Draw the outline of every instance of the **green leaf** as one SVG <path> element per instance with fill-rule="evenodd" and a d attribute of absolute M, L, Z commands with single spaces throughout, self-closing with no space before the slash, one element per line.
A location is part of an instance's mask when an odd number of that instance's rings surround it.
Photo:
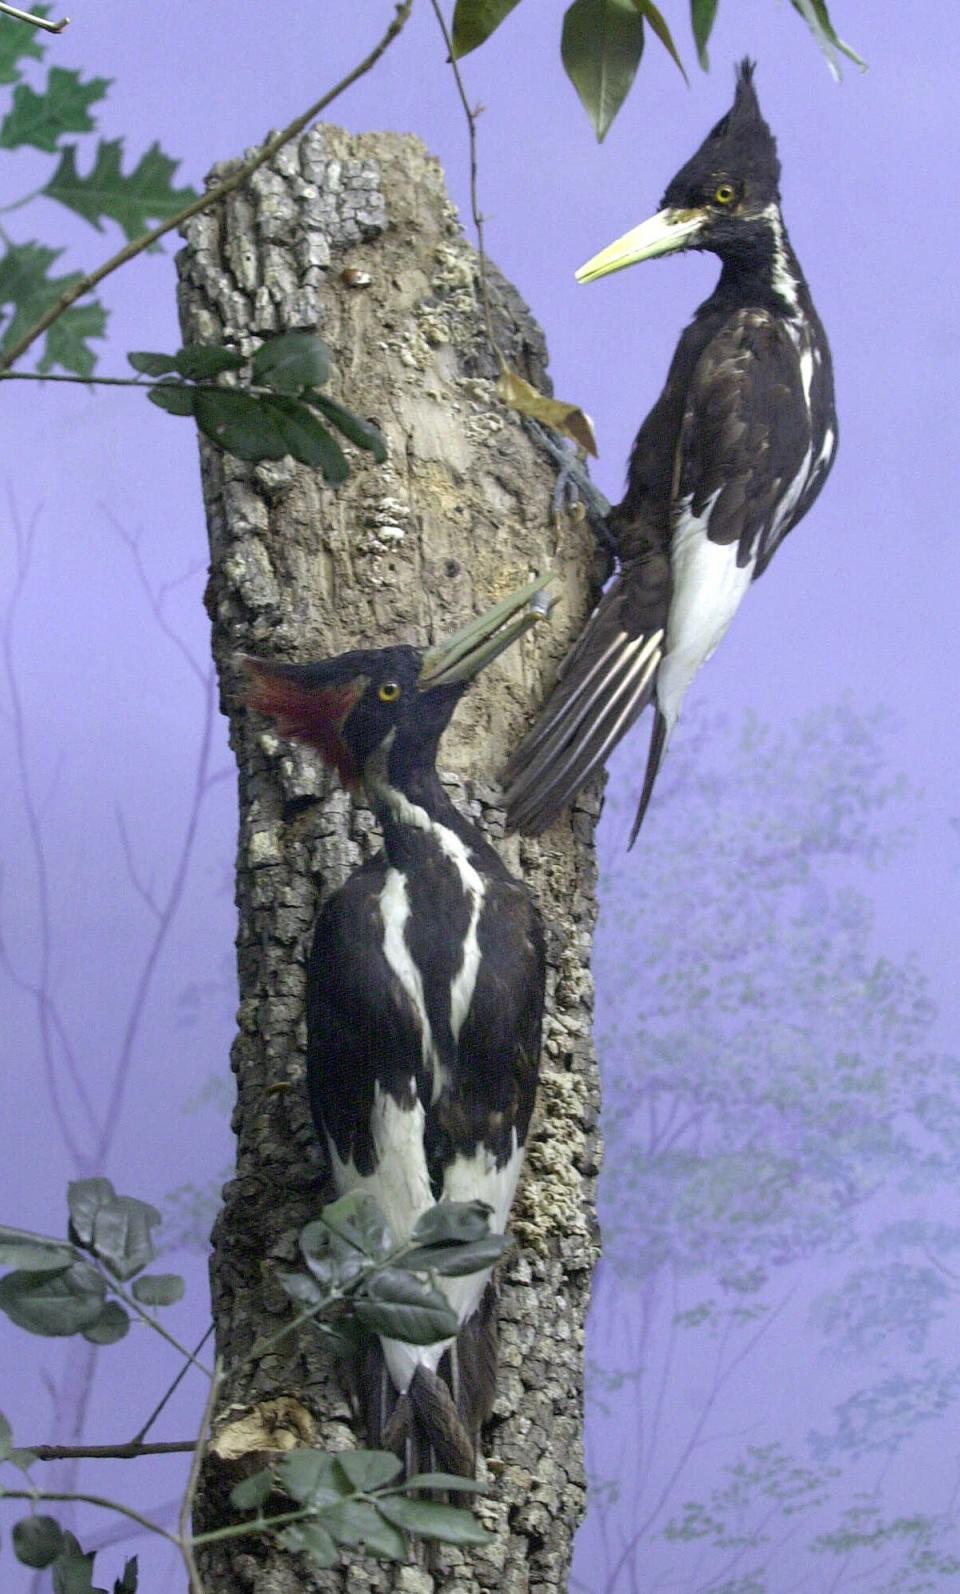
<path fill-rule="evenodd" d="M 392 1453 L 376 1450 L 359 1449 L 337 1453 L 337 1463 L 356 1492 L 369 1493 L 393 1481 L 402 1469 L 402 1464 L 399 1458 Z"/>
<path fill-rule="evenodd" d="M 21 1271 L 10 1273 L 0 1281 L 0 1307 L 14 1323 L 30 1332 L 47 1337 L 58 1337 L 81 1333 L 92 1326 L 101 1315 L 106 1285 L 97 1271 L 86 1263 L 76 1263 L 58 1273 Z"/>
<path fill-rule="evenodd" d="M 719 0 L 690 0 L 691 10 L 691 24 L 700 66 L 705 71 L 709 71 L 709 62 L 707 45 L 713 27 Z"/>
<path fill-rule="evenodd" d="M 53 1565 L 53 1594 L 105 1594 L 104 1590 L 94 1589 L 92 1581 L 94 1553 L 84 1554 L 73 1534 L 64 1531 L 62 1549 Z"/>
<path fill-rule="evenodd" d="M 214 377 L 225 371 L 235 371 L 247 363 L 246 357 L 233 350 L 217 345 L 204 345 L 194 344 L 185 346 L 175 355 L 174 367 L 182 377 L 197 381 Z"/>
<path fill-rule="evenodd" d="M 308 1555 L 318 1567 L 329 1568 L 336 1564 L 338 1553 L 334 1540 L 319 1522 L 305 1522 L 290 1525 L 278 1534 L 279 1542 L 289 1550 Z"/>
<path fill-rule="evenodd" d="M 12 1448 L 5 1459 L 20 1470 L 27 1474 L 32 1465 L 36 1463 L 37 1457 L 35 1453 L 25 1448 Z"/>
<path fill-rule="evenodd" d="M 137 372 L 151 376 L 157 377 L 177 371 L 177 356 L 143 351 L 131 351 L 127 355 L 128 362 Z"/>
<path fill-rule="evenodd" d="M 138 1558 L 134 1555 L 126 1561 L 122 1577 L 115 1580 L 113 1594 L 136 1594 L 138 1587 Z"/>
<path fill-rule="evenodd" d="M 167 157 L 155 142 L 130 173 L 122 172 L 123 139 L 99 140 L 94 165 L 85 178 L 77 170 L 75 144 L 62 147 L 59 165 L 43 190 L 44 194 L 74 211 L 101 232 L 105 218 L 118 224 L 129 241 L 138 237 L 152 225 L 169 220 L 199 196 L 189 185 L 178 189 L 172 187 L 172 178 L 180 163 Z"/>
<path fill-rule="evenodd" d="M 69 1265 L 77 1257 L 73 1247 L 59 1240 L 6 1226 L 0 1224 L 0 1266 L 11 1266 L 35 1271 L 56 1270 Z"/>
<path fill-rule="evenodd" d="M 632 0 L 574 0 L 564 15 L 561 44 L 563 64 L 593 124 L 598 141 L 602 141 L 625 98 L 635 75 L 643 50 L 643 20 Z"/>
<path fill-rule="evenodd" d="M 12 1448 L 12 1430 L 9 1422 L 1 1412 L 0 1415 L 0 1461 L 7 1459 Z"/>
<path fill-rule="evenodd" d="M 825 0 L 791 0 L 794 9 L 803 17 L 818 43 L 835 77 L 840 77 L 839 63 L 836 58 L 838 53 L 842 54 L 863 70 L 867 70 L 867 64 L 854 49 L 839 38 L 832 23 Z"/>
<path fill-rule="evenodd" d="M 184 1281 L 180 1275 L 172 1274 L 144 1275 L 132 1284 L 132 1294 L 140 1304 L 150 1306 L 164 1306 L 176 1303 L 183 1298 L 185 1288 Z"/>
<path fill-rule="evenodd" d="M 62 252 L 32 242 L 9 246 L 0 260 L 0 310 L 12 307 L 13 313 L 4 325 L 0 349 L 8 350 L 65 291 L 81 280 L 79 271 L 59 277 L 48 277 L 49 268 Z M 46 333 L 46 350 L 41 366 L 46 371 L 54 362 L 85 376 L 91 373 L 94 363 L 93 353 L 82 345 L 87 336 L 101 336 L 107 316 L 97 300 L 87 301 L 82 307 L 72 306 Z"/>
<path fill-rule="evenodd" d="M 63 1547 L 63 1533 L 58 1523 L 51 1516 L 37 1515 L 27 1517 L 16 1523 L 12 1530 L 12 1544 L 17 1559 L 24 1565 L 37 1569 L 47 1568 L 55 1559 Z"/>
<path fill-rule="evenodd" d="M 96 1214 L 100 1207 L 117 1198 L 110 1180 L 102 1176 L 83 1180 L 71 1181 L 68 1185 L 67 1194 L 71 1233 L 78 1243 L 89 1250 L 92 1243 Z"/>
<path fill-rule="evenodd" d="M 91 1327 L 83 1331 L 83 1338 L 96 1345 L 107 1345 L 115 1343 L 125 1337 L 129 1330 L 130 1324 L 129 1315 L 122 1305 L 114 1301 L 106 1301 L 100 1315 Z"/>
<path fill-rule="evenodd" d="M 361 1191 L 355 1191 L 322 1208 L 319 1220 L 327 1229 L 372 1260 L 379 1260 L 393 1248 L 394 1242 L 385 1218 L 373 1197 Z"/>
<path fill-rule="evenodd" d="M 27 84 L 20 82 L 14 90 L 13 105 L 0 126 L 0 147 L 11 148 L 29 145 L 51 153 L 56 151 L 58 139 L 66 132 L 91 132 L 95 125 L 88 113 L 90 105 L 104 98 L 111 80 L 96 77 L 82 84 L 79 72 L 54 66 L 49 71 L 46 88 L 42 94 L 38 94 Z"/>
<path fill-rule="evenodd" d="M 400 1496 L 382 1498 L 378 1503 L 378 1508 L 387 1519 L 399 1527 L 425 1538 L 458 1545 L 482 1545 L 490 1543 L 494 1537 L 469 1512 L 441 1503 L 410 1499 Z"/>
<path fill-rule="evenodd" d="M 253 355 L 253 383 L 268 386 L 282 393 L 298 393 L 306 388 L 323 386 L 329 378 L 330 372 L 329 350 L 324 342 L 314 333 L 303 330 L 293 330 L 279 335 L 265 342 Z"/>
<path fill-rule="evenodd" d="M 519 0 L 456 0 L 452 25 L 453 58 L 459 59 L 483 43 L 495 30 L 516 5 Z"/>
<path fill-rule="evenodd" d="M 487 1237 L 490 1232 L 489 1223 L 493 1208 L 483 1201 L 462 1202 L 442 1201 L 429 1208 L 418 1220 L 410 1238 L 420 1246 L 446 1245 L 452 1243 L 472 1242 Z"/>
<path fill-rule="evenodd" d="M 368 1330 L 415 1344 L 428 1344 L 456 1335 L 459 1321 L 443 1295 L 428 1286 L 421 1285 L 413 1275 L 396 1268 L 388 1268 L 376 1275 L 368 1285 L 370 1299 L 357 1300 L 355 1307 L 356 1318 Z"/>
<path fill-rule="evenodd" d="M 449 1492 L 468 1492 L 482 1495 L 487 1492 L 486 1484 L 475 1479 L 447 1473 L 436 1472 L 414 1475 L 406 1480 L 404 1487 L 408 1489 L 419 1489 L 442 1490 Z"/>
<path fill-rule="evenodd" d="M 416 1247 L 399 1258 L 398 1266 L 412 1272 L 426 1272 L 431 1270 L 444 1277 L 459 1277 L 482 1271 L 493 1266 L 512 1243 L 507 1235 L 489 1235 L 471 1244 Z"/>
<path fill-rule="evenodd" d="M 339 446 L 305 403 L 295 398 L 277 395 L 273 397 L 263 397 L 260 401 L 275 423 L 286 444 L 286 452 L 306 465 L 321 469 L 325 480 L 332 484 L 338 484 L 349 477 L 349 466 Z"/>
<path fill-rule="evenodd" d="M 320 1288 L 315 1279 L 305 1274 L 281 1272 L 276 1275 L 279 1282 L 289 1297 L 303 1307 L 321 1308 L 328 1299 L 328 1292 Z"/>
<path fill-rule="evenodd" d="M 147 395 L 149 401 L 168 413 L 178 416 L 193 416 L 197 390 L 188 384 L 177 381 L 163 381 L 150 389 Z"/>
<path fill-rule="evenodd" d="M 374 1514 L 375 1519 L 368 1523 L 363 1540 L 365 1548 L 370 1555 L 389 1560 L 402 1561 L 407 1559 L 407 1546 L 404 1536 L 399 1529 L 389 1522 L 379 1511 L 375 1509 Z"/>
<path fill-rule="evenodd" d="M 107 312 L 98 301 L 71 306 L 51 325 L 45 335 L 45 351 L 37 366 L 38 372 L 45 373 L 57 364 L 82 376 L 90 376 L 95 368 L 96 357 L 86 345 L 90 338 L 103 338 L 106 334 Z"/>
<path fill-rule="evenodd" d="M 92 1251 L 119 1280 L 126 1280 L 150 1263 L 155 1254 L 150 1233 L 151 1229 L 162 1221 L 160 1212 L 150 1204 L 133 1197 L 118 1196 L 101 1206 L 95 1212 Z"/>
<path fill-rule="evenodd" d="M 248 393 L 226 388 L 222 390 L 196 389 L 193 404 L 198 427 L 212 440 L 227 451 L 242 459 L 259 460 L 280 458 L 288 452 L 287 445 L 274 417 L 265 407 L 265 401 Z"/>
<path fill-rule="evenodd" d="M 357 446 L 371 451 L 377 463 L 383 463 L 387 457 L 387 447 L 382 432 L 372 423 L 364 421 L 350 410 L 325 396 L 311 392 L 304 392 L 304 402 L 321 411 L 346 438 Z"/>
<path fill-rule="evenodd" d="M 380 1521 L 376 1507 L 365 1501 L 347 1498 L 325 1509 L 323 1513 L 323 1525 L 338 1543 L 353 1546 L 376 1537 Z"/>
<path fill-rule="evenodd" d="M 41 32 L 4 15 L 0 20 L 0 84 L 15 83 L 22 74 L 18 63 L 22 58 L 43 59 L 44 49 Z M 37 5 L 29 7 L 35 16 L 46 17 L 51 8 L 46 5 Z"/>
<path fill-rule="evenodd" d="M 653 0 L 632 0 L 635 6 L 673 59 L 685 81 L 689 85 L 689 80 L 670 31 L 665 19 Z"/>
<path fill-rule="evenodd" d="M 315 1508 L 338 1502 L 347 1491 L 335 1456 L 309 1448 L 300 1448 L 285 1454 L 276 1465 L 276 1475 L 284 1491 L 301 1503 Z"/>
<path fill-rule="evenodd" d="M 263 1469 L 240 1481 L 230 1492 L 231 1503 L 239 1510 L 254 1510 L 262 1506 L 276 1487 L 272 1472 L 268 1469 Z"/>

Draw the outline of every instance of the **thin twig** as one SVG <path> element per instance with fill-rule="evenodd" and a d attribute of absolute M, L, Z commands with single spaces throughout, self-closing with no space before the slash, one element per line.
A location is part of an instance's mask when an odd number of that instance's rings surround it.
<path fill-rule="evenodd" d="M 191 1453 L 196 1445 L 193 1440 L 145 1443 L 130 1442 L 117 1445 L 98 1445 L 80 1446 L 58 1445 L 37 1445 L 28 1447 L 38 1461 L 52 1461 L 82 1459 L 116 1459 L 127 1460 L 147 1456 L 172 1453 Z"/>
<path fill-rule="evenodd" d="M 23 354 L 75 301 L 88 293 L 110 274 L 146 250 L 159 239 L 188 220 L 215 205 L 247 181 L 249 177 L 310 124 L 337 98 L 371 69 L 402 30 L 409 17 L 413 0 L 399 0 L 391 23 L 374 49 L 330 90 L 265 144 L 257 154 L 241 164 L 232 174 L 166 221 L 145 232 L 67 290 L 48 309 L 0 358 L 0 370 L 11 368 Z"/>
<path fill-rule="evenodd" d="M 185 1360 L 189 1364 L 194 1366 L 212 1380 L 216 1374 L 197 1360 L 196 1356 L 184 1347 L 158 1320 L 147 1313 L 138 1301 L 122 1287 L 116 1279 L 110 1278 L 108 1284 L 111 1291 L 148 1326 L 166 1340 Z"/>
<path fill-rule="evenodd" d="M 178 1538 L 133 1509 L 119 1502 L 100 1496 L 76 1492 L 54 1492 L 42 1490 L 13 1490 L 3 1487 L 3 1499 L 20 1499 L 29 1501 L 34 1505 L 39 1501 L 56 1501 L 88 1504 L 118 1513 L 132 1520 L 146 1530 L 159 1535 L 173 1544 L 179 1546 Z"/>
<path fill-rule="evenodd" d="M 478 200 L 478 172 L 476 122 L 477 112 L 471 109 L 453 49 L 452 39 L 439 4 L 439 0 L 429 0 L 447 49 L 449 61 L 468 126 L 470 170 L 470 192 L 471 214 L 477 236 L 477 248 L 481 296 L 487 335 L 501 368 L 505 368 L 506 364 L 493 332 L 486 270 L 487 260 L 484 238 L 484 223 Z"/>
<path fill-rule="evenodd" d="M 0 380 L 9 381 L 51 382 L 83 385 L 87 387 L 101 385 L 135 387 L 148 389 L 162 384 L 137 378 L 100 377 L 50 373 L 46 372 L 16 372 L 3 369 L 0 373 Z"/>
<path fill-rule="evenodd" d="M 11 5 L 4 0 L 0 0 L 0 12 L 27 24 L 51 33 L 60 34 L 69 24 L 70 18 L 66 17 L 54 22 L 28 11 L 24 11 Z"/>
<path fill-rule="evenodd" d="M 180 1547 L 188 1573 L 191 1594 L 204 1594 L 194 1554 L 191 1527 L 192 1516 L 206 1440 L 222 1381 L 222 1364 L 219 1356 L 215 1362 L 214 1371 L 195 1446 L 187 1486 L 181 1506 L 178 1525 Z"/>
<path fill-rule="evenodd" d="M 158 1403 L 129 1444 L 134 1445 L 142 1445 L 146 1435 L 186 1375 L 191 1364 L 185 1361 L 183 1365 Z M 197 1356 L 213 1332 L 214 1326 L 212 1322 L 194 1348 L 193 1355 Z"/>

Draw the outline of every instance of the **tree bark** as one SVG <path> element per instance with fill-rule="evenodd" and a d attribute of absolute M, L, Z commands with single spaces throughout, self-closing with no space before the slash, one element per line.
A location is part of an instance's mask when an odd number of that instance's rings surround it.
<path fill-rule="evenodd" d="M 255 1361 L 250 1348 L 292 1312 L 276 1273 L 297 1264 L 297 1233 L 330 1194 L 304 1088 L 304 960 L 319 903 L 380 843 L 372 814 L 354 805 L 313 756 L 267 733 L 243 711 L 233 656 L 239 651 L 303 661 L 358 647 L 439 638 L 537 571 L 560 570 L 564 597 L 552 628 L 541 626 L 485 674 L 463 702 L 440 753 L 454 799 L 494 838 L 510 868 L 536 889 L 549 933 L 548 1005 L 536 1127 L 511 1227 L 518 1246 L 501 1270 L 499 1395 L 484 1447 L 490 1490 L 477 1512 L 496 1533 L 495 1545 L 478 1552 L 422 1552 L 403 1568 L 359 1558 L 340 1572 L 318 1574 L 262 1536 L 205 1553 L 200 1570 L 216 1594 L 292 1594 L 299 1589 L 524 1591 L 566 1588 L 572 1541 L 584 1507 L 582 1332 L 596 1250 L 597 1082 L 590 1030 L 597 794 L 590 794 L 539 843 L 505 836 L 495 774 L 537 707 L 586 611 L 594 583 L 591 538 L 580 524 L 551 517 L 552 465 L 494 393 L 496 365 L 482 326 L 475 253 L 464 239 L 437 165 L 414 137 L 348 134 L 324 126 L 287 148 L 217 211 L 191 221 L 179 263 L 184 341 L 227 341 L 248 353 L 264 336 L 293 327 L 317 328 L 334 352 L 332 394 L 381 425 L 391 450 L 385 466 L 352 449 L 350 481 L 335 491 L 291 459 L 250 467 L 201 441 L 202 476 L 212 558 L 208 600 L 224 704 L 239 765 L 240 829 L 237 876 L 240 1013 L 232 1064 L 237 1077 L 238 1164 L 215 1229 L 211 1276 L 218 1345 L 228 1378 L 196 1504 L 201 1527 L 229 1521 L 226 1490 L 268 1450 L 305 1442 L 339 1450 L 356 1442 L 349 1407 L 314 1330 L 292 1335 Z M 544 338 L 513 289 L 493 272 L 496 333 L 515 368 L 545 386 Z"/>

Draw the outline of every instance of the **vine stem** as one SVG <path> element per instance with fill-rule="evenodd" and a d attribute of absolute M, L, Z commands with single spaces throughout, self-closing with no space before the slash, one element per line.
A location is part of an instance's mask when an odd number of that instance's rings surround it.
<path fill-rule="evenodd" d="M 0 372 L 8 370 L 31 346 L 75 301 L 88 293 L 110 274 L 143 252 L 164 235 L 222 200 L 248 180 L 251 175 L 268 161 L 287 143 L 301 132 L 337 98 L 371 69 L 407 24 L 414 0 L 398 0 L 392 21 L 379 41 L 363 60 L 334 86 L 266 143 L 257 154 L 241 164 L 233 173 L 172 217 L 133 240 L 62 294 L 44 313 L 0 358 Z"/>
<path fill-rule="evenodd" d="M 162 1537 L 179 1548 L 181 1547 L 179 1538 L 130 1507 L 116 1501 L 100 1496 L 77 1492 L 52 1492 L 40 1490 L 11 1490 L 4 1487 L 0 1491 L 0 1499 L 18 1499 L 30 1501 L 33 1505 L 40 1501 L 83 1503 L 118 1513 L 130 1519 L 143 1528 Z"/>
<path fill-rule="evenodd" d="M 461 74 L 454 54 L 452 38 L 439 4 L 439 0 L 429 0 L 446 47 L 451 68 L 468 127 L 471 214 L 476 233 L 482 306 L 488 339 L 502 369 L 507 367 L 493 331 L 486 270 L 487 260 L 484 236 L 484 221 L 479 207 L 477 141 L 476 126 L 477 112 L 471 109 Z"/>
<path fill-rule="evenodd" d="M 206 1441 L 222 1382 L 222 1363 L 219 1355 L 215 1360 L 214 1370 L 197 1437 L 194 1447 L 187 1487 L 181 1505 L 178 1523 L 178 1541 L 188 1574 L 191 1594 L 205 1594 L 194 1555 L 194 1545 L 190 1529 L 192 1516 Z"/>

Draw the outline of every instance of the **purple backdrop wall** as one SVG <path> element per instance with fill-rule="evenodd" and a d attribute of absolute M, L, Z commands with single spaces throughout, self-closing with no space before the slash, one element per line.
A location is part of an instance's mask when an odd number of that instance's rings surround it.
<path fill-rule="evenodd" d="M 953 185 L 955 9 L 941 0 L 920 10 L 835 0 L 835 22 L 871 64 L 836 87 L 795 13 L 783 4 L 721 5 L 707 78 L 691 67 L 691 90 L 652 41 L 629 103 L 600 149 L 557 60 L 561 7 L 526 2 L 465 68 L 470 98 L 481 102 L 481 196 L 491 253 L 546 327 L 557 391 L 594 415 L 600 444 L 599 485 L 616 497 L 630 438 L 659 387 L 678 330 L 715 275 L 710 256 L 658 263 L 581 290 L 571 276 L 579 262 L 654 208 L 665 182 L 729 100 L 732 61 L 747 50 L 758 57 L 760 97 L 781 143 L 786 220 L 835 348 L 843 446 L 827 493 L 755 592 L 697 687 L 689 737 L 706 736 L 720 804 L 733 816 L 753 792 L 735 747 L 744 710 L 784 728 L 846 694 L 855 714 L 887 706 L 894 729 L 880 738 L 887 770 L 907 772 L 912 788 L 899 809 L 910 839 L 868 876 L 860 845 L 828 844 L 794 906 L 813 923 L 827 894 L 855 885 L 874 912 L 863 947 L 920 967 L 938 1012 L 905 1046 L 949 1046 L 958 1004 L 955 980 L 954 612 L 957 571 L 948 262 L 957 254 Z M 3 1220 L 52 1233 L 62 1228 L 64 1181 L 79 1171 L 108 1173 L 119 1189 L 162 1203 L 175 1189 L 214 1186 L 231 1155 L 221 1102 L 231 1021 L 233 794 L 219 725 L 204 765 L 212 784 L 194 806 L 205 714 L 206 621 L 200 604 L 204 535 L 193 437 L 187 428 L 124 391 L 8 387 L 0 602 L 15 591 L 14 527 L 33 538 L 32 563 L 10 624 L 0 737 L 4 774 L 2 932 L 19 985 L 3 969 Z M 211 163 L 258 141 L 342 75 L 381 30 L 388 7 L 292 0 L 268 20 L 262 7 L 192 9 L 102 0 L 48 48 L 47 60 L 115 79 L 99 125 L 137 155 L 156 138 L 183 161 L 181 178 L 197 184 Z M 819 1563 L 794 1544 L 763 1570 L 698 1530 L 660 1538 L 646 1559 L 624 1554 L 639 1517 L 612 1497 L 632 1466 L 612 1442 L 598 1383 L 594 1443 L 601 1507 L 583 1536 L 577 1574 L 584 1589 L 786 1590 L 889 1586 L 905 1541 L 894 1536 L 868 1563 L 854 1545 Z M 623 968 L 645 968 L 645 925 L 627 943 L 623 913 L 665 847 L 710 875 L 712 806 L 697 807 L 696 766 L 676 784 L 687 825 L 671 827 L 665 795 L 629 859 L 622 850 L 639 755 L 635 742 L 618 755 L 604 829 L 605 893 L 599 1028 L 609 1039 L 611 1101 L 628 1106 L 617 1072 L 647 1016 L 642 976 L 632 988 L 636 1008 L 613 1005 Z M 737 1429 L 752 1398 L 774 1417 L 762 1430 L 803 1445 L 848 1391 L 814 1305 L 841 1273 L 829 1245 L 737 1385 L 716 1405 L 717 1431 Z M 335 107 L 348 127 L 415 130 L 443 161 L 453 195 L 466 212 L 466 133 L 431 15 L 421 4 L 406 34 L 377 70 Z M 65 1148 L 39 1041 L 35 986 L 44 961 L 101 1119 L 131 1012 L 139 1014 L 116 1132 L 102 1165 L 83 1167 Z M 101 372 L 123 374 L 125 350 L 177 345 L 170 255 L 143 258 L 107 285 L 111 322 Z M 102 1352 L 83 1431 L 88 1440 L 130 1437 L 169 1370 L 141 1335 Z M 21 1443 L 64 1435 L 47 1390 L 62 1389 L 61 1346 L 27 1339 L 4 1321 L 1 1402 Z M 952 1504 L 929 1493 L 948 1453 L 953 1383 L 942 1382 L 937 1417 L 889 1455 L 897 1484 L 885 1516 L 935 1509 L 952 1533 Z M 594 1358 L 630 1391 L 631 1323 L 643 1310 L 627 1237 L 614 1248 L 621 1278 L 604 1277 L 594 1327 Z M 198 825 L 183 892 L 144 1001 L 136 996 L 157 923 L 132 886 L 115 813 L 121 812 L 140 874 L 167 892 L 193 815 Z M 44 200 L 1 220 L 10 237 L 67 244 L 62 269 L 91 265 L 115 245 Z M 697 1402 L 718 1344 L 687 1342 L 661 1422 L 678 1430 Z M 174 1462 L 137 1484 L 105 1466 L 89 1478 L 150 1506 L 175 1496 L 182 1470 Z M 189 1274 L 188 1300 L 169 1317 L 186 1340 L 204 1324 L 203 1258 L 187 1250 L 170 1258 Z M 703 1449 L 676 1481 L 674 1514 L 718 1485 L 719 1451 Z M 49 159 L 26 152 L 4 155 L 2 205 L 47 180 Z M 19 703 L 27 772 L 50 884 L 47 926 L 38 903 L 38 866 L 19 760 Z M 790 753 L 799 786 L 827 740 L 842 765 L 844 734 L 835 727 Z M 193 662 L 162 632 L 135 570 L 129 539 L 138 539 L 147 585 Z M 87 1157 L 93 1136 L 67 1086 L 61 1117 Z M 825 1495 L 869 1487 L 846 1451 L 830 1484 Z M 180 1438 L 197 1417 L 189 1385 L 162 1426 Z M 925 1211 L 947 1222 L 946 1192 L 929 1186 Z M 152 1587 L 176 1586 L 172 1563 L 157 1557 Z M 190 1195 L 173 1204 L 172 1238 L 183 1233 Z M 692 62 L 680 4 L 665 9 Z M 908 1209 L 892 1183 L 883 1222 Z M 733 716 L 728 732 L 703 730 L 719 709 Z M 675 1561 L 694 1539 L 703 1561 Z M 827 1011 L 820 1041 L 834 1045 Z"/>

